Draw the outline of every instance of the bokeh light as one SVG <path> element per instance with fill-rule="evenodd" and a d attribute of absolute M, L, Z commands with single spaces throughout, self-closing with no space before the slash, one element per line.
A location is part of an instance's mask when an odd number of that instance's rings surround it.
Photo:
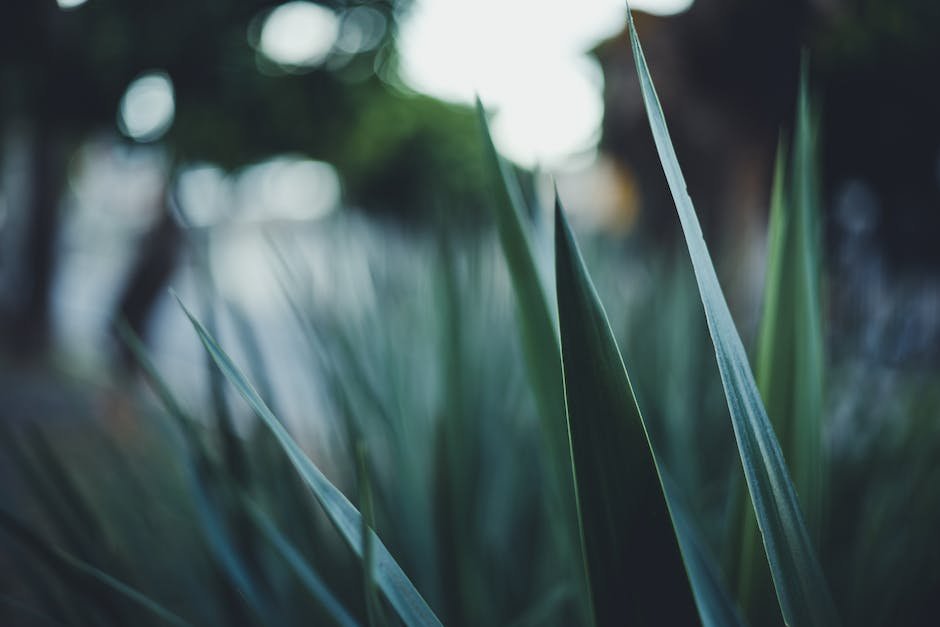
<path fill-rule="evenodd" d="M 296 156 L 279 156 L 244 169 L 238 176 L 236 187 L 239 217 L 248 220 L 308 220 L 322 217 L 338 207 L 341 196 L 340 181 L 335 169 L 327 163 Z"/>
<path fill-rule="evenodd" d="M 225 218 L 232 205 L 232 192 L 230 182 L 224 170 L 216 165 L 201 163 L 187 166 L 177 176 L 176 186 L 179 209 L 187 224 L 198 227 L 206 227 L 219 223 Z"/>
<path fill-rule="evenodd" d="M 334 12 L 322 6 L 306 1 L 294 1 L 279 6 L 268 15 L 261 30 L 259 46 L 262 53 L 276 63 L 287 66 L 302 67 L 312 67 L 320 64 L 326 59 L 338 37 L 340 29 L 339 19 Z"/>
<path fill-rule="evenodd" d="M 587 0 L 576 3 L 559 0 L 482 0 L 460 3 L 437 0 L 418 0 L 402 23 L 399 41 L 402 77 L 410 88 L 448 101 L 470 103 L 477 93 L 496 116 L 493 123 L 494 139 L 501 152 L 523 166 L 572 167 L 597 145 L 603 113 L 603 82 L 597 62 L 586 53 L 598 43 L 621 32 L 625 23 L 625 4 L 619 0 Z M 633 3 L 634 8 L 660 14 L 674 13 L 689 8 L 691 0 L 649 0 Z"/>
<path fill-rule="evenodd" d="M 149 72 L 135 79 L 128 87 L 119 105 L 118 124 L 121 132 L 136 141 L 147 142 L 157 140 L 171 127 L 175 113 L 175 106 L 173 86 L 169 76 L 162 72 Z"/>
<path fill-rule="evenodd" d="M 64 10 L 68 10 L 76 8 L 86 3 L 87 0 L 57 0 L 58 7 Z"/>

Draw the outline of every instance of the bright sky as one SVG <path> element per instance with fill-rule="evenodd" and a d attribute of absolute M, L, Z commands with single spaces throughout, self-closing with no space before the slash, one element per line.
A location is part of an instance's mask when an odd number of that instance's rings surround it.
<path fill-rule="evenodd" d="M 625 24 L 625 3 L 621 0 L 418 0 L 402 24 L 399 39 L 403 78 L 407 84 L 418 91 L 450 101 L 471 103 L 476 92 L 491 112 L 494 138 L 501 152 L 522 165 L 567 168 L 593 153 L 599 137 L 603 108 L 602 98 L 603 80 L 598 63 L 585 54 L 597 43 L 620 32 Z M 693 0 L 634 0 L 632 8 L 659 14 L 677 13 L 688 8 Z"/>

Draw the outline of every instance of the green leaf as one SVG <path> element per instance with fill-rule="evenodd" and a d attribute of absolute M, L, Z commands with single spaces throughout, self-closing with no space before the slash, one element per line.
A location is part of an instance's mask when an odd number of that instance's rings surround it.
<path fill-rule="evenodd" d="M 330 591 L 318 573 L 275 525 L 268 515 L 258 506 L 250 502 L 245 505 L 249 516 L 263 535 L 287 564 L 307 591 L 316 599 L 337 625 L 344 627 L 355 627 L 357 623 Z"/>
<path fill-rule="evenodd" d="M 775 411 L 766 386 L 775 383 L 778 390 L 782 391 L 782 377 L 775 381 L 769 377 L 768 361 L 774 357 L 768 348 L 777 348 L 772 344 L 768 345 L 768 339 L 780 333 L 782 324 L 793 319 L 776 315 L 781 295 L 779 289 L 786 229 L 786 166 L 785 149 L 781 140 L 777 155 L 771 195 L 770 227 L 768 241 L 768 266 L 756 372 L 759 390 L 771 408 L 770 416 L 777 416 L 774 426 L 777 433 L 787 433 L 786 422 L 781 426 L 782 415 Z M 734 484 L 739 493 L 735 495 L 734 510 L 739 524 L 731 530 L 731 541 L 737 543 L 734 568 L 738 594 L 743 609 L 755 623 L 778 624 L 780 616 L 773 604 L 773 584 L 766 557 L 763 552 L 757 521 L 746 484 L 737 479 Z M 781 451 L 787 448 L 781 442 Z"/>
<path fill-rule="evenodd" d="M 561 336 L 564 384 L 582 538 L 595 619 L 598 625 L 647 624 L 689 625 L 697 622 L 696 606 L 667 504 L 655 457 L 621 356 L 608 321 L 556 197 L 556 288 Z"/>
<path fill-rule="evenodd" d="M 207 351 L 220 370 L 274 435 L 290 460 L 347 544 L 359 557 L 363 558 L 362 529 L 364 524 L 359 512 L 309 459 L 256 392 L 244 375 L 218 345 L 198 320 L 180 303 Z M 376 583 L 403 622 L 410 626 L 440 625 L 440 622 L 383 544 L 373 532 L 369 531 L 374 541 Z"/>
<path fill-rule="evenodd" d="M 145 346 L 125 321 L 119 319 L 116 328 L 120 337 L 136 360 L 149 385 L 164 406 L 180 432 L 185 453 L 186 478 L 191 490 L 198 521 L 211 557 L 224 577 L 222 584 L 237 592 L 258 620 L 271 620 L 274 610 L 257 575 L 256 562 L 249 561 L 231 528 L 233 512 L 224 499 L 225 484 L 220 470 L 214 462 L 194 420 L 180 404 L 148 355 Z"/>
<path fill-rule="evenodd" d="M 383 613 L 375 588 L 375 565 L 374 530 L 375 526 L 372 497 L 372 490 L 368 462 L 365 445 L 361 438 L 354 442 L 357 467 L 357 479 L 360 508 L 364 523 L 362 527 L 362 537 L 363 555 L 362 559 L 363 581 L 363 592 L 366 603 L 368 623 L 369 627 L 377 627 L 385 624 Z"/>
<path fill-rule="evenodd" d="M 767 274 L 755 372 L 757 384 L 780 442 L 782 452 L 793 474 L 793 482 L 801 503 L 811 538 L 819 539 L 826 480 L 823 446 L 824 357 L 818 276 L 821 256 L 817 234 L 815 132 L 809 98 L 807 65 L 804 60 L 797 106 L 795 147 L 788 185 L 786 167 L 786 151 L 781 147 L 778 151 L 771 202 Z M 753 512 L 749 507 L 743 510 L 744 520 L 739 581 L 740 596 L 746 609 L 761 605 L 761 596 L 770 593 L 769 575 L 756 548 L 759 538 Z"/>
<path fill-rule="evenodd" d="M 760 331 L 756 372 L 757 383 L 779 438 L 784 456 L 792 470 L 794 483 L 813 537 L 818 537 L 824 486 L 824 468 L 822 446 L 823 386 L 823 349 L 819 286 L 820 253 L 816 225 L 814 132 L 807 83 L 807 70 L 804 64 L 797 109 L 797 124 L 790 194 L 783 194 L 782 165 L 777 163 L 778 181 L 771 205 L 770 245 L 763 314 Z"/>
<path fill-rule="evenodd" d="M 765 410 L 741 340 L 735 327 L 709 255 L 666 125 L 664 117 L 634 26 L 632 15 L 628 13 L 628 23 L 633 51 L 644 101 L 657 150 L 676 206 L 691 258 L 716 356 L 749 491 L 754 507 L 784 620 L 789 625 L 834 625 L 838 623 L 827 585 L 806 528 L 795 491 L 778 442 Z"/>
<path fill-rule="evenodd" d="M 559 486 L 570 493 L 566 503 L 573 507 L 573 494 L 568 486 L 572 485 L 565 418 L 563 412 L 564 402 L 558 337 L 553 314 L 539 275 L 524 219 L 527 211 L 524 197 L 515 174 L 508 163 L 498 154 L 493 143 L 482 104 L 476 101 L 486 152 L 499 174 L 503 193 L 496 204 L 495 219 L 500 240 L 517 300 L 518 323 L 529 376 L 536 397 L 553 464 L 560 471 Z"/>
<path fill-rule="evenodd" d="M 495 206 L 495 221 L 516 298 L 516 317 L 529 379 L 537 405 L 552 478 L 549 490 L 552 528 L 558 545 L 566 552 L 565 556 L 573 565 L 583 561 L 579 548 L 577 508 L 565 406 L 560 348 L 555 316 L 540 278 L 524 218 L 527 212 L 525 199 L 514 171 L 496 151 L 482 104 L 478 99 L 476 103 L 486 152 L 500 178 L 502 194 Z M 578 589 L 585 592 L 585 582 L 578 582 Z M 583 605 L 579 609 L 584 616 L 588 610 Z"/>

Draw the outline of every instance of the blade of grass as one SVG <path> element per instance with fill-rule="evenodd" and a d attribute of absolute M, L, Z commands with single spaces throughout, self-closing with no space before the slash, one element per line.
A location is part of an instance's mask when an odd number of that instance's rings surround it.
<path fill-rule="evenodd" d="M 834 625 L 838 623 L 827 585 L 810 539 L 796 495 L 778 443 L 760 397 L 743 345 L 735 327 L 719 284 L 667 129 L 664 117 L 636 32 L 632 16 L 628 9 L 628 28 L 644 101 L 657 150 L 676 206 L 691 258 L 730 411 L 734 432 L 784 620 L 789 625 Z"/>
<path fill-rule="evenodd" d="M 330 591 L 318 573 L 274 524 L 270 518 L 260 507 L 248 502 L 246 506 L 250 519 L 254 522 L 261 533 L 285 561 L 307 591 L 316 599 L 337 625 L 344 627 L 354 627 L 358 624 Z"/>
<path fill-rule="evenodd" d="M 599 626 L 630 624 L 696 624 L 696 607 L 665 498 L 657 466 L 644 423 L 634 399 L 631 384 L 608 321 L 556 196 L 556 288 L 561 336 L 564 385 L 583 546 L 595 620 Z"/>
<path fill-rule="evenodd" d="M 374 520 L 371 485 L 364 441 L 360 437 L 355 444 L 355 450 L 357 465 L 357 479 L 359 495 L 360 509 L 363 517 L 362 534 L 361 540 L 363 548 L 362 566 L 363 570 L 363 591 L 366 602 L 368 623 L 369 627 L 378 627 L 385 624 L 381 606 L 376 593 L 375 580 L 375 561 L 374 532 Z"/>
<path fill-rule="evenodd" d="M 763 315 L 761 325 L 756 373 L 759 391 L 768 401 L 776 432 L 782 434 L 788 433 L 785 416 L 774 408 L 774 397 L 768 394 L 768 386 L 775 386 L 782 392 L 783 377 L 774 378 L 770 376 L 773 356 L 772 352 L 777 346 L 769 340 L 783 337 L 781 325 L 792 321 L 791 317 L 778 315 L 781 279 L 786 241 L 786 207 L 789 200 L 786 193 L 786 151 L 781 140 L 777 155 L 771 195 L 770 226 L 768 240 L 768 263 Z M 755 623 L 771 624 L 779 623 L 781 617 L 772 603 L 767 607 L 774 594 L 772 580 L 767 560 L 763 552 L 757 520 L 746 484 L 738 480 L 735 485 L 739 493 L 736 497 L 737 518 L 740 522 L 733 531 L 731 541 L 737 544 L 737 562 L 734 566 L 736 574 L 738 596 L 745 611 Z M 781 450 L 786 451 L 786 444 L 781 441 Z"/>
<path fill-rule="evenodd" d="M 584 561 L 578 534 L 579 522 L 565 405 L 560 346 L 555 312 L 550 305 L 538 271 L 532 245 L 527 234 L 524 218 L 528 213 L 523 192 L 515 173 L 496 150 L 481 101 L 477 99 L 476 104 L 485 151 L 500 179 L 502 193 L 495 205 L 495 221 L 516 299 L 516 318 L 529 380 L 535 398 L 552 479 L 548 491 L 552 532 L 566 559 L 574 566 Z M 581 580 L 577 584 L 578 611 L 583 622 L 589 616 L 587 582 Z"/>
<path fill-rule="evenodd" d="M 233 537 L 224 505 L 216 489 L 220 484 L 219 471 L 210 454 L 195 422 L 177 400 L 149 357 L 143 344 L 126 322 L 119 320 L 116 326 L 118 333 L 136 360 L 149 385 L 167 410 L 180 432 L 185 450 L 186 474 L 193 496 L 200 527 L 207 542 L 210 554 L 223 578 L 223 585 L 235 590 L 260 621 L 270 620 L 273 610 L 265 592 L 246 561 Z"/>
<path fill-rule="evenodd" d="M 792 469 L 794 481 L 812 536 L 818 535 L 823 483 L 822 437 L 823 389 L 823 349 L 818 277 L 820 253 L 816 230 L 814 134 L 807 82 L 807 69 L 804 62 L 797 106 L 797 122 L 790 191 L 785 193 L 784 152 L 779 151 L 771 204 L 767 277 L 755 372 L 757 383 L 779 437 L 781 448 Z"/>
<path fill-rule="evenodd" d="M 809 103 L 808 70 L 804 57 L 797 106 L 796 134 L 789 189 L 786 180 L 786 155 L 782 147 L 778 152 L 771 203 L 767 275 L 755 373 L 757 384 L 780 442 L 782 452 L 793 472 L 793 482 L 802 506 L 811 538 L 819 540 L 825 484 L 822 423 L 823 409 L 823 342 L 818 280 L 820 253 L 816 233 L 814 118 Z M 745 507 L 739 582 L 740 599 L 748 611 L 761 605 L 761 597 L 772 595 L 768 570 L 755 546 L 760 543 L 753 511 Z"/>
<path fill-rule="evenodd" d="M 798 492 L 812 537 L 818 539 L 825 480 L 822 440 L 823 392 L 823 348 L 819 285 L 820 252 L 816 229 L 815 172 L 815 155 L 813 117 L 809 102 L 808 69 L 804 61 L 798 100 L 796 137 L 792 168 L 792 189 L 789 195 L 790 203 L 778 202 L 776 209 L 781 218 L 772 223 L 781 233 L 772 235 L 778 243 L 768 264 L 779 268 L 768 285 L 758 351 L 757 382 L 778 432 L 785 434 L 781 441 L 782 450 L 793 471 L 794 486 Z"/>
<path fill-rule="evenodd" d="M 242 373 L 186 307 L 180 303 L 206 349 L 224 375 L 276 437 L 290 460 L 347 544 L 358 557 L 363 558 L 362 529 L 364 523 L 359 512 L 310 460 L 270 410 Z M 381 541 L 370 531 L 375 547 L 375 573 L 376 583 L 404 623 L 410 626 L 440 625 L 440 622 Z"/>
<path fill-rule="evenodd" d="M 482 104 L 478 99 L 476 104 L 486 152 L 498 173 L 503 193 L 497 204 L 494 214 L 502 249 L 505 255 L 514 291 L 517 297 L 517 317 L 527 369 L 539 409 L 552 463 L 558 474 L 558 484 L 563 493 L 564 505 L 574 512 L 574 497 L 569 455 L 567 427 L 565 423 L 562 378 L 558 338 L 555 319 L 538 272 L 531 244 L 524 223 L 526 208 L 524 197 L 515 174 L 495 149 Z"/>

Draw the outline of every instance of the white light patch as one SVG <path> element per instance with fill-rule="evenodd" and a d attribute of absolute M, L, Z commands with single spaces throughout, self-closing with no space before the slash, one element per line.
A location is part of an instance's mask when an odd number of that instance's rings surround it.
<path fill-rule="evenodd" d="M 603 114 L 603 77 L 599 66 L 595 60 L 582 55 L 569 58 L 558 58 L 551 68 L 541 67 L 530 72 L 523 83 L 508 86 L 500 95 L 500 105 L 491 120 L 492 133 L 501 151 L 518 163 L 529 166 L 538 164 L 550 167 L 574 166 L 580 156 L 592 156 L 600 137 Z"/>
<path fill-rule="evenodd" d="M 660 16 L 671 15 L 681 13 L 689 9 L 695 0 L 631 0 L 631 6 L 633 9 Z"/>
<path fill-rule="evenodd" d="M 262 233 L 254 230 L 236 229 L 212 234 L 209 250 L 210 268 L 219 290 L 225 298 L 235 300 L 239 305 L 255 308 L 270 308 L 272 303 L 276 303 L 279 295 L 278 280 L 271 263 L 272 257 L 270 243 L 266 241 Z"/>
<path fill-rule="evenodd" d="M 175 107 L 173 87 L 169 77 L 164 72 L 149 72 L 135 79 L 128 87 L 119 105 L 118 124 L 122 133 L 140 142 L 153 141 L 160 138 L 171 126 L 175 115 Z"/>
<path fill-rule="evenodd" d="M 68 10 L 76 8 L 84 4 L 88 0 L 57 0 L 58 7 L 64 10 Z"/>
<path fill-rule="evenodd" d="M 283 219 L 290 220 L 307 220 L 322 217 L 338 207 L 341 195 L 341 186 L 335 169 L 327 163 L 308 159 L 284 156 L 272 159 L 245 169 L 238 178 L 237 191 L 241 217 L 251 220 Z"/>
<path fill-rule="evenodd" d="M 266 19 L 262 28 L 259 45 L 262 53 L 276 63 L 287 66 L 304 67 L 316 66 L 324 61 L 330 52 L 339 34 L 339 19 L 333 11 L 311 2 L 303 1 L 293 1 L 282 5 L 273 10 Z"/>
<path fill-rule="evenodd" d="M 176 183 L 180 209 L 189 224 L 199 227 L 206 227 L 223 221 L 232 205 L 232 194 L 226 174 L 221 168 L 208 164 L 189 165 L 180 172 Z"/>
<path fill-rule="evenodd" d="M 603 80 L 598 64 L 586 54 L 596 44 L 623 31 L 626 22 L 625 4 L 617 0 L 418 0 L 403 20 L 398 41 L 403 81 L 413 89 L 448 101 L 470 103 L 477 92 L 488 109 L 497 113 L 493 121 L 494 142 L 506 156 L 524 166 L 570 167 L 577 158 L 594 149 L 601 133 Z M 633 8 L 659 14 L 674 13 L 688 8 L 693 0 L 642 0 L 631 3 Z"/>

